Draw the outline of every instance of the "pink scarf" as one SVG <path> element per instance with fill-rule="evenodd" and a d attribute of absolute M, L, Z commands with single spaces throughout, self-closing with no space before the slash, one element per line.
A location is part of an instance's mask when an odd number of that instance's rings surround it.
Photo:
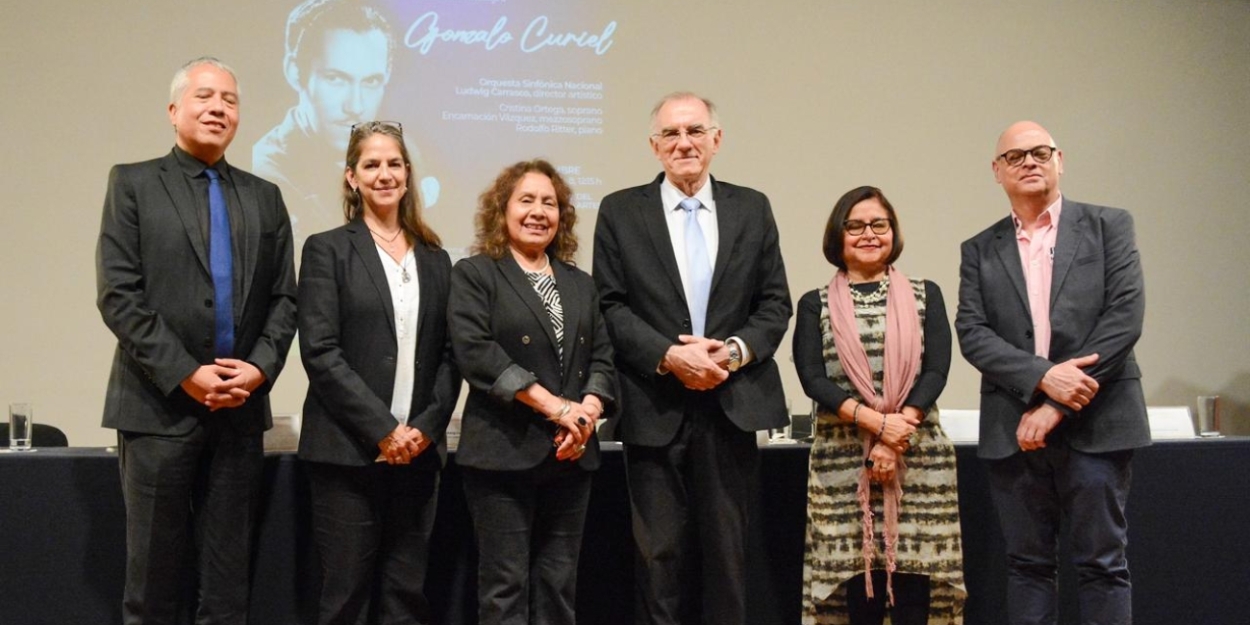
<path fill-rule="evenodd" d="M 878 396 L 874 387 L 871 368 L 860 337 L 846 271 L 839 270 L 828 286 L 829 313 L 834 341 L 840 363 L 850 381 L 868 406 L 884 414 L 899 412 L 919 373 L 921 356 L 920 324 L 915 295 L 910 282 L 901 272 L 891 266 L 887 269 L 889 279 L 885 331 L 883 396 Z M 893 605 L 892 574 L 896 567 L 896 548 L 898 536 L 898 512 L 902 496 L 902 482 L 906 467 L 900 456 L 894 479 L 883 485 L 887 584 L 888 601 Z M 869 472 L 865 466 L 860 472 L 857 493 L 862 515 L 866 596 L 871 599 L 874 595 L 870 571 L 875 548 L 872 510 L 869 497 L 870 489 Z M 875 443 L 875 437 L 860 430 L 865 460 Z"/>

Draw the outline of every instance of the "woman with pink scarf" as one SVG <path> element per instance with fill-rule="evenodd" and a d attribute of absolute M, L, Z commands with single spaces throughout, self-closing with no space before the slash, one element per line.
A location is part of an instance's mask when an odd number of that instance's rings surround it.
<path fill-rule="evenodd" d="M 828 285 L 805 294 L 799 303 L 793 347 L 794 360 L 805 392 L 817 405 L 809 474 L 803 617 L 804 625 L 881 624 L 888 613 L 892 625 L 962 623 L 964 590 L 954 448 L 940 427 L 936 402 L 945 385 L 951 357 L 951 335 L 941 291 L 932 281 L 908 278 L 894 266 L 904 247 L 895 210 L 879 189 L 866 186 L 851 190 L 837 201 L 826 227 L 823 245 L 825 257 L 838 269 Z"/>

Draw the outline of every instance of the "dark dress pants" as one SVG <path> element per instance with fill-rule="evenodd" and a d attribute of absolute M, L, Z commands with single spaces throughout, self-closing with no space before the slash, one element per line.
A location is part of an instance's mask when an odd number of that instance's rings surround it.
<path fill-rule="evenodd" d="M 746 549 L 749 502 L 758 482 L 759 453 L 754 432 L 744 432 L 732 424 L 710 395 L 693 399 L 675 438 L 663 447 L 625 445 L 625 459 L 632 513 L 632 526 L 637 553 L 636 582 L 638 596 L 635 621 L 641 625 L 705 624 L 710 625 L 746 625 Z"/>
<path fill-rule="evenodd" d="M 991 491 L 1005 538 L 1008 562 L 1008 610 L 1011 625 L 1054 625 L 1057 621 L 1057 542 L 1062 517 L 1069 519 L 1071 552 L 1077 573 L 1081 622 L 1088 625 L 1129 625 L 1131 621 L 1131 582 L 1126 558 L 1127 526 L 1124 512 L 1130 488 L 1132 450 L 1091 455 L 1072 449 L 1060 438 L 1039 450 L 1017 453 L 1005 459 L 988 462 Z"/>
<path fill-rule="evenodd" d="M 578 566 L 584 526 L 591 488 L 591 474 L 570 461 L 556 461 L 553 453 L 536 468 L 522 471 L 490 471 L 463 467 L 462 475 L 467 503 L 473 520 L 479 555 L 478 583 L 479 597 L 479 625 L 574 625 Z"/>
<path fill-rule="evenodd" d="M 184 437 L 119 432 L 119 459 L 127 518 L 127 559 L 123 608 L 123 624 L 171 624 L 183 622 L 194 595 L 188 588 L 196 586 L 195 624 L 246 624 L 248 611 L 249 557 L 263 466 L 262 434 L 237 434 L 229 420 L 206 418 Z M 193 564 L 198 575 L 194 583 L 185 575 Z"/>
<path fill-rule="evenodd" d="M 930 604 L 930 578 L 926 575 L 895 573 L 892 577 L 894 604 L 888 606 L 887 576 L 884 570 L 872 570 L 874 597 L 869 599 L 866 591 L 864 574 L 859 574 L 846 582 L 847 606 L 850 625 L 882 625 L 888 613 L 891 625 L 927 625 Z"/>
<path fill-rule="evenodd" d="M 410 624 L 431 622 L 430 607 L 424 592 L 430 537 L 436 514 L 439 477 L 437 456 L 431 450 L 406 466 L 381 463 L 362 467 L 304 462 L 309 481 L 313 508 L 313 528 L 321 562 L 322 580 L 318 622 L 322 625 Z"/>

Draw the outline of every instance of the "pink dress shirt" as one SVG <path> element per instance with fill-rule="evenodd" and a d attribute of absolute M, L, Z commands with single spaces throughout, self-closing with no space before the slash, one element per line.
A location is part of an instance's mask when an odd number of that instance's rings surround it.
<path fill-rule="evenodd" d="M 1023 228 L 1018 215 L 1012 214 L 1028 295 L 1034 333 L 1035 355 L 1048 359 L 1051 334 L 1050 305 L 1053 259 L 1061 210 L 1062 196 L 1038 216 L 1031 232 Z"/>

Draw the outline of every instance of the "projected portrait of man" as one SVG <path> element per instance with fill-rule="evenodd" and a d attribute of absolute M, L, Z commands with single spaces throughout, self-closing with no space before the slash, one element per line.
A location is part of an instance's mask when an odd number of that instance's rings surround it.
<path fill-rule="evenodd" d="M 345 153 L 352 126 L 362 122 L 376 120 L 392 70 L 395 41 L 390 23 L 378 9 L 354 0 L 307 0 L 293 9 L 287 19 L 283 68 L 286 81 L 298 95 L 298 103 L 288 111 L 284 119 L 253 145 L 253 172 L 280 185 L 290 210 L 297 243 L 314 234 L 342 224 L 341 187 Z M 419 152 L 410 145 L 425 207 L 433 206 L 439 197 L 438 179 L 423 175 Z"/>

